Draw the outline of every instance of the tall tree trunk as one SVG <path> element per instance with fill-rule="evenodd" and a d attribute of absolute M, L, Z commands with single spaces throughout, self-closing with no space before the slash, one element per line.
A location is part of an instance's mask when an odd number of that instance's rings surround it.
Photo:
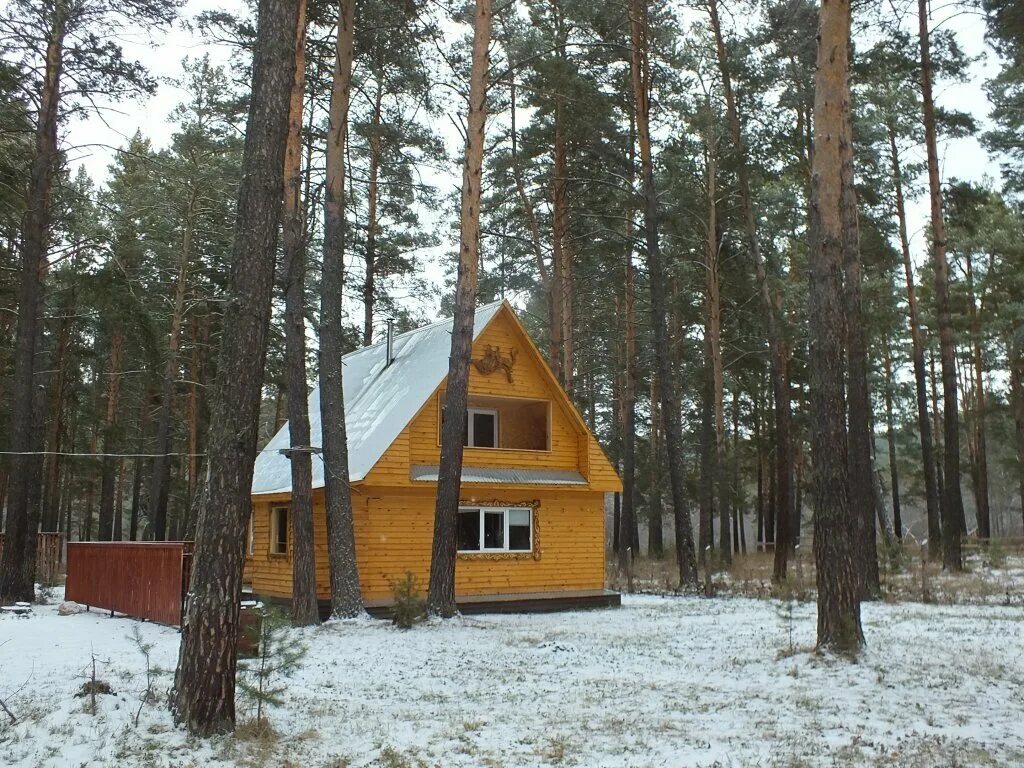
<path fill-rule="evenodd" d="M 367 228 L 364 259 L 364 276 L 363 297 L 364 309 L 363 346 L 370 346 L 373 342 L 373 322 L 376 291 L 375 280 L 378 220 L 379 174 L 381 155 L 381 114 L 383 91 L 383 79 L 379 73 L 376 78 L 376 87 L 371 118 L 369 141 L 369 173 L 367 207 Z"/>
<path fill-rule="evenodd" d="M 885 400 L 888 454 L 889 463 L 894 532 L 898 540 L 902 541 L 903 535 L 902 516 L 894 423 L 893 394 L 892 390 L 894 386 L 890 345 L 886 339 L 884 350 Z"/>
<path fill-rule="evenodd" d="M 714 419 L 712 476 L 719 514 L 719 545 L 722 564 L 728 564 L 731 560 L 729 529 L 730 525 L 730 509 L 727 474 L 728 470 L 725 446 L 724 385 L 721 343 L 721 302 L 719 280 L 719 230 L 717 204 L 717 137 L 712 135 L 706 140 L 708 213 L 708 228 L 705 275 L 706 323 L 711 370 L 712 398 Z"/>
<path fill-rule="evenodd" d="M 336 617 L 354 617 L 364 613 L 357 563 L 352 503 L 349 485 L 349 468 L 343 380 L 344 337 L 342 303 L 345 283 L 344 260 L 345 159 L 354 49 L 355 0 L 339 0 L 335 61 L 329 114 L 324 201 L 324 232 L 321 289 L 321 327 L 319 357 L 321 423 L 332 612 Z"/>
<path fill-rule="evenodd" d="M 126 464 L 123 459 L 118 459 L 117 463 L 115 499 L 113 529 L 113 541 L 123 541 L 124 488 L 126 471 Z"/>
<path fill-rule="evenodd" d="M 975 450 L 974 491 L 976 506 L 977 537 L 982 540 L 990 539 L 992 534 L 989 488 L 986 418 L 987 413 L 982 345 L 982 325 L 974 281 L 973 259 L 969 251 L 965 256 L 968 309 L 968 316 L 971 335 L 972 363 L 972 387 L 974 391 L 973 425 Z"/>
<path fill-rule="evenodd" d="M 148 498 L 149 518 L 153 526 L 153 538 L 158 541 L 167 540 L 167 514 L 170 474 L 170 455 L 172 447 L 172 421 L 179 366 L 178 355 L 184 318 L 189 266 L 192 258 L 194 218 L 198 199 L 198 190 L 192 190 L 186 212 L 182 246 L 180 250 L 171 320 L 168 338 L 168 348 L 162 385 L 160 407 L 158 411 L 156 441 Z"/>
<path fill-rule="evenodd" d="M 782 323 L 784 315 L 781 292 L 771 290 L 766 261 L 761 250 L 751 188 L 747 152 L 732 84 L 730 69 L 718 12 L 717 0 L 709 0 L 708 9 L 716 44 L 716 51 L 726 104 L 728 124 L 738 161 L 738 181 L 748 252 L 755 268 L 758 287 L 766 319 L 770 361 L 769 367 L 776 411 L 775 415 L 776 491 L 778 496 L 773 579 L 778 582 L 786 578 L 788 556 L 795 543 L 793 519 L 791 411 L 788 366 L 789 353 Z"/>
<path fill-rule="evenodd" d="M 143 395 L 142 400 L 136 451 L 137 455 L 133 462 L 132 496 L 129 527 L 129 541 L 136 541 L 138 537 L 138 528 L 141 510 L 142 498 L 142 478 L 144 471 L 144 466 L 141 455 L 143 451 L 147 434 L 151 407 L 151 383 L 147 381 Z"/>
<path fill-rule="evenodd" d="M 648 553 L 650 557 L 662 558 L 664 554 L 662 474 L 663 456 L 657 396 L 657 382 L 652 378 L 650 397 L 651 420 L 650 435 L 651 454 L 650 459 L 650 474 L 651 480 L 648 527 Z"/>
<path fill-rule="evenodd" d="M 445 405 L 448 416 L 443 422 L 427 606 L 431 614 L 447 618 L 457 614 L 455 595 L 456 529 L 462 470 L 464 415 L 467 411 L 467 399 L 477 292 L 477 271 L 479 260 L 480 210 L 485 131 L 488 55 L 492 25 L 491 0 L 476 0 L 467 123 L 467 136 L 461 195 L 460 231 L 460 250 Z"/>
<path fill-rule="evenodd" d="M 274 275 L 275 255 L 283 192 L 284 155 L 288 128 L 289 99 L 294 73 L 295 38 L 299 20 L 297 0 L 260 0 L 252 73 L 252 88 L 238 200 L 231 270 L 227 287 L 218 370 L 211 397 L 207 471 L 209 485 L 205 504 L 198 515 L 192 573 L 172 702 L 175 718 L 197 736 L 232 730 L 235 719 L 236 644 L 247 526 L 251 511 L 251 485 L 259 426 L 259 412 Z"/>
<path fill-rule="evenodd" d="M 290 513 L 292 536 L 292 622 L 294 626 L 307 626 L 319 623 L 316 576 L 312 488 L 312 455 L 307 393 L 305 326 L 306 245 L 304 237 L 305 212 L 302 202 L 302 125 L 305 84 L 306 0 L 298 0 L 298 24 L 294 44 L 295 60 L 288 119 L 288 133 L 283 167 L 284 189 L 282 212 L 283 274 L 285 309 L 286 374 L 288 391 L 289 447 L 292 491 Z"/>
<path fill-rule="evenodd" d="M 849 92 L 850 0 L 822 0 L 819 17 L 817 67 L 815 78 L 814 153 L 812 169 L 810 287 L 808 315 L 810 335 L 810 376 L 815 524 L 814 546 L 818 593 L 818 646 L 844 652 L 856 652 L 863 643 L 852 537 L 851 512 L 849 508 L 846 415 L 844 388 L 844 308 L 843 304 L 844 224 L 844 159 L 843 143 L 851 140 L 847 123 Z"/>
<path fill-rule="evenodd" d="M 931 542 L 939 542 L 941 538 L 940 507 L 940 493 L 933 437 L 933 426 L 929 412 L 927 374 L 925 366 L 925 352 L 918 312 L 915 283 L 909 241 L 903 186 L 903 173 L 896 140 L 896 129 L 890 124 L 887 128 L 895 191 L 895 198 L 908 301 L 908 321 L 912 345 L 912 357 L 915 380 L 915 392 L 924 484 L 928 530 L 928 537 Z M 929 549 L 933 557 L 939 553 L 936 545 Z"/>
<path fill-rule="evenodd" d="M 554 111 L 554 134 L 552 184 L 552 206 L 553 224 L 552 257 L 556 294 L 553 299 L 556 305 L 557 339 L 559 344 L 557 369 L 562 387 L 571 397 L 573 393 L 574 375 L 573 304 L 573 258 L 569 227 L 568 182 L 567 153 L 563 99 L 556 97 Z"/>
<path fill-rule="evenodd" d="M 714 472 L 715 454 L 714 427 L 714 388 L 710 362 L 711 355 L 706 330 L 703 347 L 704 361 L 701 372 L 700 425 L 698 483 L 698 547 L 697 556 L 698 562 L 707 567 L 714 550 L 715 534 L 714 530 L 715 514 Z"/>
<path fill-rule="evenodd" d="M 847 111 L 843 118 L 844 128 L 847 132 L 840 146 L 842 169 L 841 211 L 842 217 L 845 322 L 846 326 L 847 399 L 848 411 L 848 499 L 853 535 L 854 560 L 861 599 L 877 598 L 881 592 L 877 552 L 877 538 L 874 488 L 872 406 L 868 382 L 869 374 L 862 296 L 863 277 L 860 250 L 857 198 L 854 182 L 853 151 L 850 127 L 849 99 L 843 103 Z"/>
<path fill-rule="evenodd" d="M 627 207 L 624 238 L 625 243 L 624 326 L 624 372 L 621 389 L 621 420 L 620 435 L 623 487 L 620 520 L 621 529 L 618 533 L 618 564 L 620 569 L 625 569 L 627 562 L 626 551 L 632 536 L 622 537 L 622 530 L 631 533 L 636 526 L 636 468 L 635 464 L 636 416 L 636 393 L 638 381 L 635 305 L 635 272 L 633 260 L 633 221 L 634 217 L 633 192 L 635 172 L 635 119 L 631 114 L 630 123 L 630 142 L 628 175 L 629 183 L 629 200 Z"/>
<path fill-rule="evenodd" d="M 24 563 L 35 551 L 36 533 L 31 527 L 29 503 L 35 459 L 30 455 L 36 442 L 38 416 L 35 412 L 35 384 L 36 360 L 50 230 L 53 177 L 58 161 L 57 130 L 63 68 L 63 46 L 67 22 L 65 4 L 56 3 L 52 11 L 35 134 L 35 147 L 28 183 L 28 201 L 22 247 L 22 261 L 13 362 L 14 373 L 12 378 L 9 477 L 4 555 L 0 568 L 0 605 L 16 601 L 31 601 L 34 597 L 33 578 L 26 578 Z"/>
<path fill-rule="evenodd" d="M 71 299 L 64 304 L 58 338 L 54 370 L 56 378 L 53 389 L 49 438 L 47 442 L 48 450 L 52 452 L 46 463 L 46 477 L 42 523 L 42 531 L 56 531 L 58 522 L 60 498 L 60 478 L 63 461 L 60 455 L 63 431 L 68 372 L 72 322 L 75 304 L 74 297 L 74 289 L 71 290 Z"/>
<path fill-rule="evenodd" d="M 117 449 L 118 414 L 120 409 L 121 373 L 125 338 L 125 331 L 120 327 L 112 332 L 108 371 L 108 377 L 106 397 L 106 410 L 103 429 L 103 456 L 101 460 L 101 483 L 100 504 L 97 534 L 98 541 L 111 541 L 113 537 L 116 486 L 116 477 L 119 460 L 112 455 Z"/>
<path fill-rule="evenodd" d="M 655 184 L 649 120 L 650 114 L 650 71 L 648 59 L 648 0 L 630 0 L 631 70 L 637 131 L 641 161 L 642 195 L 644 202 L 645 244 L 651 296 L 651 319 L 654 335 L 655 370 L 659 387 L 659 395 L 675 522 L 675 544 L 681 586 L 694 587 L 698 581 L 697 565 L 693 547 L 692 527 L 686 494 L 682 427 L 674 386 L 675 378 L 668 331 L 668 309 L 665 295 L 667 274 L 660 248 L 658 232 L 659 209 Z"/>
<path fill-rule="evenodd" d="M 944 569 L 955 571 L 962 570 L 961 537 L 958 520 L 963 517 L 963 505 L 960 476 L 959 421 L 956 373 L 956 344 L 950 308 L 949 289 L 949 269 L 946 254 L 946 234 L 942 208 L 942 196 L 939 175 L 935 111 L 932 90 L 932 72 L 928 23 L 928 0 L 918 0 L 921 67 L 920 71 L 927 158 L 936 309 L 939 332 L 940 356 L 943 389 L 944 465 L 945 486 L 941 505 L 943 556 Z"/>

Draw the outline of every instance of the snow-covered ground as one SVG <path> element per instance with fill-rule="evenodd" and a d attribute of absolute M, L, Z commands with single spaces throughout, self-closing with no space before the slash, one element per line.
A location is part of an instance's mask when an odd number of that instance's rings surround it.
<path fill-rule="evenodd" d="M 623 608 L 590 612 L 462 618 L 402 632 L 378 621 L 343 622 L 291 633 L 309 649 L 288 685 L 282 706 L 270 710 L 275 736 L 193 740 L 174 728 L 164 703 L 180 638 L 174 629 L 91 613 L 59 617 L 56 606 L 36 606 L 30 618 L 0 617 L 0 696 L 20 720 L 13 726 L 0 711 L 0 766 L 302 766 L 608 766 L 1024 766 L 1024 605 L 869 604 L 862 610 L 869 649 L 855 662 L 814 655 L 815 605 L 747 598 L 625 597 Z M 137 727 L 133 722 L 146 686 L 145 663 L 131 636 L 135 626 L 152 649 L 161 701 L 143 706 Z M 97 714 L 90 714 L 89 698 L 75 696 L 89 677 L 95 655 L 98 678 L 110 684 L 114 694 L 98 696 Z"/>

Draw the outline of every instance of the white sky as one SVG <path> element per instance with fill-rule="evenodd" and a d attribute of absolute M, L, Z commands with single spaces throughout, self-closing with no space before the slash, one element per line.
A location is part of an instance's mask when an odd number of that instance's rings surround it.
<path fill-rule="evenodd" d="M 198 58 L 208 51 L 215 62 L 226 62 L 229 54 L 227 47 L 208 44 L 186 27 L 201 11 L 219 9 L 238 10 L 244 6 L 237 0 L 189 0 L 180 20 L 170 32 L 151 34 L 141 29 L 130 31 L 123 41 L 126 55 L 141 60 L 162 83 L 156 93 L 146 100 L 111 104 L 102 116 L 91 116 L 70 126 L 65 139 L 72 165 L 84 165 L 94 180 L 103 184 L 117 148 L 123 146 L 136 131 L 141 131 L 158 149 L 168 143 L 173 127 L 167 120 L 169 114 L 185 95 L 169 81 L 182 76 L 181 60 L 185 57 Z M 983 56 L 987 49 L 984 39 L 984 19 L 976 13 L 956 16 L 946 26 L 954 28 L 960 43 L 968 55 L 981 57 L 972 67 L 970 82 L 962 84 L 938 84 L 936 98 L 939 105 L 970 112 L 983 128 L 988 124 L 987 115 L 990 108 L 982 84 L 998 67 L 993 55 Z M 974 137 L 945 141 L 940 147 L 942 177 L 978 181 L 988 177 L 998 179 L 998 168 Z M 911 242 L 918 261 L 922 261 L 928 215 L 928 197 L 920 194 L 908 202 Z M 423 174 L 428 181 L 457 188 L 459 181 L 459 139 L 449 120 L 442 118 L 437 125 L 445 134 L 453 160 L 450 177 L 431 171 Z M 453 249 L 449 243 L 423 265 L 428 280 L 439 286 L 445 272 L 439 258 Z M 410 302 L 429 316 L 436 316 L 439 310 L 436 297 L 410 297 Z M 451 237 L 451 229 L 442 222 L 440 236 Z M 923 147 L 919 147 L 915 159 L 923 159 Z M 456 99 L 447 102 L 457 109 Z"/>

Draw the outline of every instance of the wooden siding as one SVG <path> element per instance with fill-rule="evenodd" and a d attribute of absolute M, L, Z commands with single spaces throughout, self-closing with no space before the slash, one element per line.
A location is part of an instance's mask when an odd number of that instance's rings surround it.
<path fill-rule="evenodd" d="M 571 493 L 533 488 L 475 488 L 463 495 L 466 503 L 496 502 L 510 504 L 538 501 L 535 532 L 535 556 L 460 555 L 456 566 L 456 592 L 460 596 L 494 594 L 599 589 L 604 587 L 604 498 L 602 492 Z M 383 489 L 354 494 L 355 526 L 360 577 L 364 600 L 388 599 L 392 594 L 392 583 L 412 571 L 425 591 L 428 578 L 433 528 L 434 494 L 432 489 Z M 270 503 L 255 504 L 255 552 L 252 562 L 252 587 L 255 594 L 280 597 L 291 597 L 291 557 L 269 554 Z M 315 502 L 315 525 L 318 597 L 329 598 L 325 516 L 321 497 Z"/>

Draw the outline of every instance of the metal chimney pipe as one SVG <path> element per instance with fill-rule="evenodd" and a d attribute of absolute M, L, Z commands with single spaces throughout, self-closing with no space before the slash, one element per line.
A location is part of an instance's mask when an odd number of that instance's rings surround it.
<path fill-rule="evenodd" d="M 385 344 L 386 354 L 385 368 L 391 365 L 394 360 L 394 322 L 393 318 L 388 318 L 387 322 L 386 345 Z"/>

